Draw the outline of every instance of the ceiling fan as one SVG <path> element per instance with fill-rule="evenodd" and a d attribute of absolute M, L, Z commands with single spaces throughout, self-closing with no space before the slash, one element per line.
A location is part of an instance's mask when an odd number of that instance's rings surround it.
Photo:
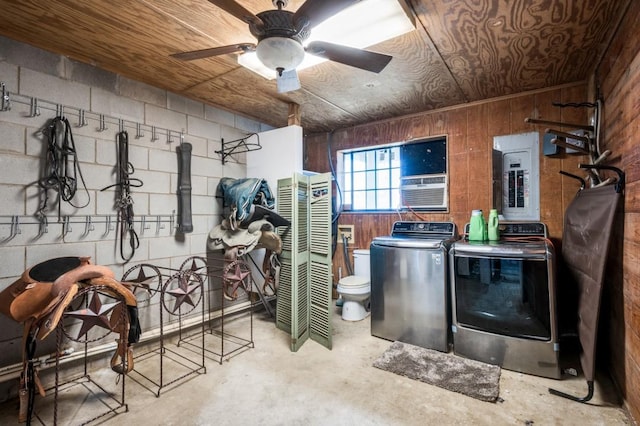
<path fill-rule="evenodd" d="M 273 5 L 278 9 L 264 11 L 255 15 L 233 0 L 208 0 L 213 4 L 248 24 L 251 34 L 257 39 L 257 43 L 244 43 L 173 54 L 169 56 L 180 60 L 189 61 L 214 56 L 255 51 L 258 58 L 266 67 L 276 71 L 279 92 L 284 92 L 300 88 L 296 68 L 303 60 L 306 53 L 347 65 L 376 73 L 381 72 L 391 60 L 391 56 L 365 50 L 322 41 L 312 41 L 306 47 L 302 44 L 309 38 L 312 28 L 360 0 L 306 0 L 295 13 L 285 10 L 289 0 L 272 0 Z"/>

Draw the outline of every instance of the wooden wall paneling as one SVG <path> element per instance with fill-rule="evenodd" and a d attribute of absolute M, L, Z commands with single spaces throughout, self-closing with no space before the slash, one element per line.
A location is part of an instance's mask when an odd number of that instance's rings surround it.
<path fill-rule="evenodd" d="M 636 421 L 640 420 L 640 371 L 640 322 L 637 317 L 640 310 L 640 213 L 640 174 L 638 170 L 638 131 L 640 131 L 639 99 L 640 91 L 640 34 L 637 30 L 637 23 L 640 18 L 640 2 L 632 1 L 621 25 L 596 73 L 597 82 L 600 86 L 604 103 L 604 128 L 602 145 L 613 152 L 610 163 L 624 169 L 627 174 L 625 194 L 624 219 L 624 237 L 621 244 L 616 240 L 609 259 L 615 262 L 622 258 L 622 281 L 618 275 L 607 276 L 607 285 L 604 291 L 605 297 L 601 313 L 608 333 L 602 339 L 611 356 L 606 360 L 608 369 L 620 389 L 630 413 Z"/>
<path fill-rule="evenodd" d="M 533 116 L 536 110 L 535 95 L 527 95 L 510 98 L 509 100 L 510 106 L 510 134 L 516 134 L 532 132 L 531 125 L 525 122 L 525 118 Z"/>
<path fill-rule="evenodd" d="M 528 125 L 531 131 L 538 131 L 540 135 L 540 203 L 541 221 L 547 224 L 550 236 L 558 241 L 562 236 L 563 220 L 565 209 L 563 203 L 558 201 L 563 199 L 563 188 L 565 184 L 570 192 L 573 184 L 574 189 L 573 194 L 579 187 L 577 181 L 565 177 L 559 173 L 562 166 L 561 156 L 567 155 L 562 153 L 552 157 L 544 156 L 543 151 L 543 140 L 545 131 L 548 126 L 544 125 Z M 561 90 L 555 90 L 537 94 L 535 101 L 536 116 L 531 117 L 559 122 L 561 118 L 561 112 L 559 108 L 553 106 L 552 102 L 561 99 Z"/>
<path fill-rule="evenodd" d="M 605 56 L 604 56 L 595 73 L 599 83 L 601 84 L 601 90 L 603 94 L 610 94 L 619 81 L 623 79 L 626 72 L 628 64 L 632 62 L 637 56 L 640 49 L 640 33 L 637 29 L 638 21 L 628 17 L 636 17 L 640 16 L 640 1 L 630 0 L 628 9 L 620 8 L 619 13 L 626 15 L 626 19 L 623 19 L 617 30 L 617 34 L 614 38 L 609 46 Z"/>
<path fill-rule="evenodd" d="M 489 120 L 488 118 L 488 133 L 491 137 L 491 147 L 493 147 L 493 137 L 511 134 L 511 99 L 505 99 L 494 102 L 491 102 L 487 104 Z"/>
<path fill-rule="evenodd" d="M 467 108 L 462 108 L 458 109 L 452 110 L 447 113 L 446 127 L 445 132 L 448 138 L 447 143 L 448 154 L 450 157 L 459 154 L 466 154 L 468 149 L 467 144 Z"/>
<path fill-rule="evenodd" d="M 472 209 L 482 209 L 487 214 L 492 205 L 492 173 L 489 152 L 493 145 L 493 139 L 488 135 L 489 109 L 487 103 L 481 104 L 469 107 L 467 128 L 468 134 L 467 139 L 469 156 L 468 181 L 469 207 Z"/>

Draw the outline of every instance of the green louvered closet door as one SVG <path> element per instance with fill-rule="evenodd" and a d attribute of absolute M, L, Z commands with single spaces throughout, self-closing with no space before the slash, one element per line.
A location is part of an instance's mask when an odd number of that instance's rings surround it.
<path fill-rule="evenodd" d="M 332 292 L 332 282 L 331 269 L 332 265 L 331 248 L 331 174 L 325 174 L 309 176 L 310 186 L 310 235 L 309 264 L 310 316 L 309 320 L 310 328 L 310 337 L 331 350 L 332 344 L 331 312 Z"/>
<path fill-rule="evenodd" d="M 296 352 L 309 337 L 331 349 L 331 327 L 330 323 L 331 301 L 331 254 L 330 247 L 331 213 L 331 174 L 310 176 L 298 175 L 278 181 L 278 210 L 280 215 L 290 220 L 292 224 L 290 228 L 280 230 L 283 246 L 276 312 L 276 327 L 291 334 L 291 350 Z"/>

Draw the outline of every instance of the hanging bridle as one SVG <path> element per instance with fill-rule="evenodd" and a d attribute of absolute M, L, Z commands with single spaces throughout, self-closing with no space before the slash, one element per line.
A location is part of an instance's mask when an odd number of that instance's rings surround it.
<path fill-rule="evenodd" d="M 100 191 L 103 191 L 114 186 L 119 188 L 116 202 L 116 206 L 118 213 L 118 221 L 120 244 L 120 254 L 122 259 L 127 263 L 134 255 L 136 250 L 139 246 L 139 238 L 134 228 L 134 221 L 133 202 L 130 189 L 132 187 L 141 187 L 144 183 L 139 179 L 130 177 L 135 170 L 128 157 L 128 133 L 124 130 L 117 133 L 118 151 L 118 161 L 117 165 L 118 177 L 117 183 L 107 186 Z M 129 241 L 130 252 L 127 256 L 125 252 L 124 242 L 128 237 Z"/>

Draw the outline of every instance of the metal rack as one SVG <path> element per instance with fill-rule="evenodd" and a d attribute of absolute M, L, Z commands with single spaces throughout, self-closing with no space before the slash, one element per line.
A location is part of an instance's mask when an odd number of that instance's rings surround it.
<path fill-rule="evenodd" d="M 96 131 L 101 132 L 108 130 L 110 125 L 117 126 L 119 132 L 128 128 L 134 131 L 135 138 L 138 139 L 145 137 L 145 131 L 150 133 L 152 142 L 159 140 L 161 135 L 166 137 L 166 143 L 170 144 L 176 142 L 176 135 L 179 139 L 178 143 L 184 141 L 184 129 L 177 131 L 144 124 L 137 122 L 90 111 L 78 107 L 70 106 L 34 97 L 9 92 L 6 87 L 4 82 L 0 82 L 1 95 L 0 100 L 0 112 L 11 111 L 11 104 L 15 103 L 29 106 L 29 113 L 25 116 L 34 118 L 41 115 L 41 110 L 44 109 L 55 112 L 56 115 L 61 116 L 69 115 L 77 118 L 76 127 L 84 127 L 89 125 L 88 119 L 93 119 L 97 124 Z"/>
<path fill-rule="evenodd" d="M 222 164 L 224 165 L 227 157 L 233 154 L 237 154 L 252 151 L 263 149 L 260 143 L 260 137 L 258 133 L 252 133 L 242 138 L 230 141 L 225 142 L 223 137 L 221 141 L 222 145 L 222 150 L 216 150 L 215 153 L 222 155 Z M 256 142 L 249 142 L 247 141 L 254 136 L 256 137 Z"/>
<path fill-rule="evenodd" d="M 159 397 L 163 389 L 175 384 L 194 374 L 206 374 L 204 345 L 205 323 L 204 282 L 202 276 L 186 266 L 186 262 L 178 269 L 163 267 L 147 264 L 138 264 L 124 273 L 122 280 L 131 284 L 135 288 L 134 292 L 138 299 L 142 291 L 147 294 L 149 302 L 156 294 L 160 296 L 159 307 L 159 316 L 160 326 L 158 344 L 152 344 L 152 348 L 146 352 L 136 355 L 136 361 L 138 366 L 148 360 L 157 359 L 159 367 L 156 377 L 139 367 L 133 369 L 129 374 L 133 380 Z M 201 313 L 199 332 L 192 335 L 187 349 L 181 351 L 181 345 L 185 342 L 183 338 L 184 317 L 199 307 Z M 178 316 L 178 338 L 176 345 L 168 345 L 165 326 L 165 314 Z M 170 378 L 166 378 L 165 365 L 167 361 L 171 363 L 177 373 Z M 170 275 L 167 281 L 163 281 L 161 270 L 168 271 Z M 172 309 L 169 305 L 169 298 L 175 298 L 175 303 Z M 198 338 L 199 344 L 192 343 Z M 197 359 L 190 355 L 196 353 Z M 192 296 L 198 299 L 193 301 Z"/>
<path fill-rule="evenodd" d="M 84 229 L 80 237 L 85 237 L 96 230 L 96 225 L 104 225 L 104 229 L 100 238 L 105 238 L 115 229 L 118 219 L 117 215 L 102 215 L 62 216 L 55 222 L 50 222 L 46 216 L 39 218 L 34 216 L 16 215 L 9 216 L 0 216 L 0 227 L 5 226 L 9 226 L 9 234 L 5 237 L 0 239 L 0 243 L 6 243 L 22 233 L 22 226 L 26 225 L 29 226 L 37 225 L 38 231 L 34 239 L 37 239 L 48 233 L 50 227 L 55 225 L 60 226 L 60 234 L 63 240 L 69 233 L 73 232 L 73 228 L 77 225 Z M 152 228 L 155 227 L 155 233 L 158 234 L 160 230 L 165 229 L 167 224 L 176 229 L 177 225 L 175 211 L 168 215 L 146 215 L 136 216 L 133 220 L 134 225 L 139 226 L 139 236 L 141 237 Z"/>
<path fill-rule="evenodd" d="M 210 358 L 220 363 L 246 350 L 254 347 L 253 334 L 253 318 L 254 302 L 249 299 L 249 308 L 250 322 L 248 336 L 243 337 L 228 332 L 225 328 L 225 322 L 231 314 L 238 312 L 243 309 L 235 309 L 237 305 L 230 305 L 223 295 L 224 276 L 224 270 L 227 263 L 223 258 L 216 258 L 213 254 L 208 258 L 197 256 L 190 257 L 183 263 L 183 267 L 188 267 L 196 273 L 206 277 L 208 290 L 208 315 L 206 336 L 211 337 L 215 340 L 211 345 L 207 345 L 205 349 Z M 221 304 L 219 312 L 212 302 L 214 292 L 221 295 Z M 248 267 L 242 259 L 238 260 L 248 272 Z M 254 284 L 250 272 L 248 278 L 249 285 Z M 192 337 L 185 337 L 184 342 L 190 344 Z"/>
<path fill-rule="evenodd" d="M 61 416 L 67 415 L 71 412 L 76 421 L 79 417 L 82 425 L 92 423 L 109 415 L 114 416 L 128 411 L 128 406 L 125 402 L 125 385 L 124 360 L 121 361 L 119 373 L 114 385 L 106 386 L 102 385 L 88 373 L 88 355 L 89 343 L 104 339 L 111 334 L 111 329 L 104 334 L 92 339 L 86 333 L 84 341 L 79 335 L 77 339 L 69 335 L 74 326 L 64 320 L 57 325 L 56 331 L 55 377 L 54 386 L 46 390 L 49 394 L 45 398 L 52 398 L 54 402 L 50 405 L 45 405 L 34 412 L 34 419 L 45 425 L 45 419 L 51 419 L 53 425 L 57 425 L 59 420 L 59 410 L 62 401 L 71 400 L 67 397 L 63 399 L 60 398 L 61 394 L 75 392 L 86 396 L 77 399 L 82 406 L 74 410 L 64 410 Z M 71 341 L 83 343 L 84 348 L 83 369 L 82 373 L 73 378 L 65 380 L 60 380 L 60 372 L 61 358 L 65 352 L 63 345 L 65 335 Z M 99 298 L 98 294 L 105 295 L 103 286 L 89 286 L 80 290 L 73 299 L 67 310 L 71 309 L 71 305 L 87 308 L 91 296 Z M 126 303 L 123 296 L 107 295 L 121 305 Z M 119 345 L 124 345 L 127 338 L 126 333 L 121 333 L 118 340 Z M 123 321 L 127 313 L 127 309 L 121 309 L 119 321 Z M 71 420 L 65 419 L 64 423 L 68 424 Z M 49 397 L 51 391 L 53 391 L 53 396 Z"/>

